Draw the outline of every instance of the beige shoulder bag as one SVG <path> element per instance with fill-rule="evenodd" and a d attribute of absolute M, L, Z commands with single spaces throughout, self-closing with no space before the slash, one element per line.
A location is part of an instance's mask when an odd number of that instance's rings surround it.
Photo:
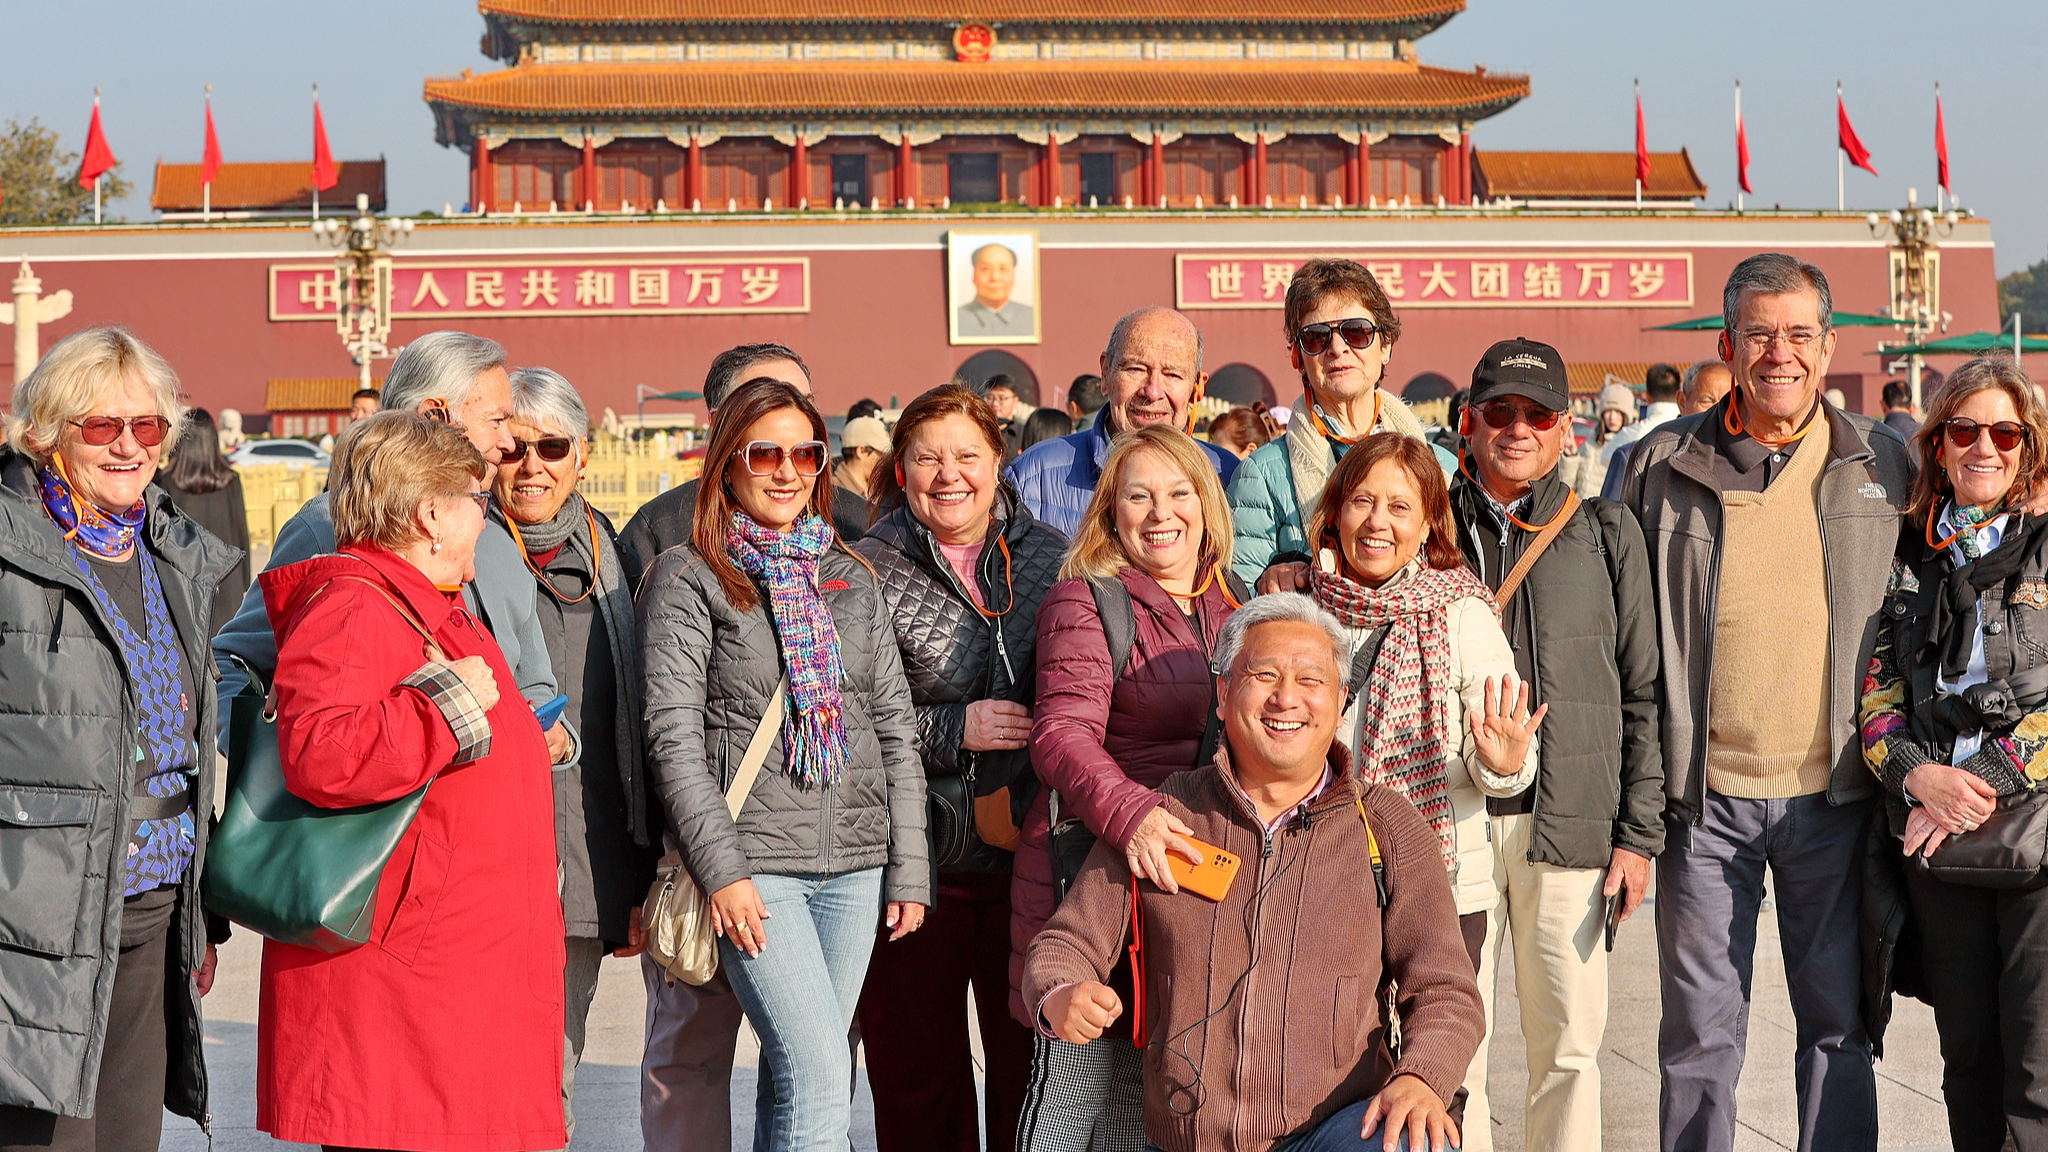
<path fill-rule="evenodd" d="M 648 954 L 672 976 L 696 987 L 708 982 L 718 971 L 718 951 L 707 895 L 683 865 L 680 853 L 672 852 L 662 857 L 644 909 Z M 754 733 L 725 797 L 730 816 L 736 820 L 775 740 L 780 733 L 789 681 L 786 674 L 778 685 Z"/>

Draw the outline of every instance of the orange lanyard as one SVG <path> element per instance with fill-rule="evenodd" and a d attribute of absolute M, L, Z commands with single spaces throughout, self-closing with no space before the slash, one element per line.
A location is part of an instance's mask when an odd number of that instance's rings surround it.
<path fill-rule="evenodd" d="M 503 521 L 513 537 L 525 564 L 543 588 L 560 603 L 567 604 L 581 603 L 592 595 L 598 585 L 598 575 L 601 568 L 601 550 L 594 514 L 586 501 L 586 516 L 591 537 L 593 568 L 589 586 L 583 594 L 574 598 L 564 597 L 535 563 L 529 555 L 515 521 L 508 513 Z"/>
<path fill-rule="evenodd" d="M 1220 563 L 1212 563 L 1202 583 L 1188 595 L 1192 607 L 1213 583 L 1217 584 L 1225 601 L 1233 610 L 1242 606 L 1231 591 L 1227 581 L 1219 581 Z"/>
<path fill-rule="evenodd" d="M 998 612 L 991 612 L 980 603 L 975 594 L 979 589 L 969 588 L 969 601 L 984 618 L 992 620 L 1002 619 L 1015 605 L 1015 599 L 1011 553 L 1007 546 L 1006 538 L 999 534 L 997 538 L 997 543 L 1003 557 L 1005 567 L 1004 576 L 1007 598 L 1006 607 Z"/>
<path fill-rule="evenodd" d="M 1750 437 L 1759 444 L 1768 447 L 1778 447 L 1801 440 L 1812 428 L 1819 410 L 1821 400 L 1817 397 L 1811 410 L 1796 432 L 1785 438 L 1774 440 L 1764 438 L 1753 431 L 1749 432 Z M 1731 394 L 1724 420 L 1724 428 L 1731 437 L 1740 435 L 1745 431 L 1739 413 L 1740 404 L 1739 392 Z"/>
<path fill-rule="evenodd" d="M 1965 532 L 1979 529 L 1997 514 L 2004 514 L 2005 509 L 1975 526 L 1958 527 L 1953 533 L 1938 542 L 1934 538 L 1935 525 L 1940 517 L 1932 514 L 1927 522 L 1926 541 L 1931 550 L 1936 553 L 1944 552 L 1959 539 Z"/>
<path fill-rule="evenodd" d="M 1539 533 L 1547 530 L 1572 511 L 1568 504 L 1560 509 L 1550 520 L 1540 525 L 1525 522 L 1508 511 L 1506 504 L 1500 504 L 1501 511 L 1510 522 L 1526 531 Z M 1459 466 L 1460 472 L 1476 486 L 1484 496 L 1491 500 L 1491 493 L 1470 469 L 1468 455 L 1461 449 Z"/>
<path fill-rule="evenodd" d="M 1383 393 L 1375 386 L 1372 418 L 1363 431 L 1356 436 L 1347 438 L 1336 433 L 1330 426 L 1324 417 L 1318 404 L 1311 398 L 1309 415 L 1313 425 L 1323 436 L 1343 445 L 1350 446 L 1370 435 L 1379 423 Z"/>

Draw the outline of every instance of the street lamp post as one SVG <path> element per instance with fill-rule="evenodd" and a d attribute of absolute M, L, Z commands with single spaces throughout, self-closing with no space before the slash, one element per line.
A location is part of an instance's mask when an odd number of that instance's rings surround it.
<path fill-rule="evenodd" d="M 1908 188 L 1908 205 L 1904 211 L 1894 209 L 1888 214 L 1871 213 L 1865 218 L 1874 237 L 1889 242 L 1891 253 L 1891 316 L 1906 331 L 1909 345 L 1919 345 L 1937 325 L 1946 327 L 1946 316 L 1937 314 L 1938 286 L 1938 262 L 1929 258 L 1938 248 L 1935 239 L 1951 236 L 1960 214 L 1952 209 L 1941 215 L 1917 205 L 1917 189 Z M 1911 395 L 1915 411 L 1923 411 L 1921 386 L 1922 356 L 1915 351 L 1908 359 Z"/>
<path fill-rule="evenodd" d="M 399 217 L 377 218 L 370 213 L 367 194 L 358 194 L 354 219 L 334 217 L 313 221 L 311 229 L 315 239 L 342 250 L 336 261 L 335 290 L 337 325 L 342 341 L 359 368 L 360 388 L 371 388 L 373 359 L 394 355 L 386 343 L 390 330 L 392 298 L 392 266 L 389 248 L 403 242 L 413 231 L 414 221 Z"/>

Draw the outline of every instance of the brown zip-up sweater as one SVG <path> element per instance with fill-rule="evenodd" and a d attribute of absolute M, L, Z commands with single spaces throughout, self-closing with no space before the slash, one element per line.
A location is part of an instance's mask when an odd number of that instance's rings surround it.
<path fill-rule="evenodd" d="M 1270 834 L 1229 772 L 1225 751 L 1207 768 L 1174 775 L 1158 790 L 1199 839 L 1241 856 L 1244 864 L 1221 904 L 1184 892 L 1174 896 L 1141 882 L 1145 930 L 1145 1127 L 1148 1140 L 1167 1152 L 1259 1152 L 1378 1092 L 1395 1074 L 1414 1073 L 1447 1102 L 1456 1090 L 1484 1032 L 1481 1000 L 1463 944 L 1437 837 L 1406 799 L 1385 787 L 1366 787 L 1363 802 L 1382 851 L 1390 898 L 1380 909 L 1347 754 L 1334 744 L 1330 759 L 1336 782 Z M 1130 907 L 1130 872 L 1122 854 L 1099 844 L 1060 909 L 1028 949 L 1024 977 L 1025 1003 L 1035 1005 L 1059 985 L 1106 979 L 1125 949 Z M 1379 991 L 1388 974 L 1398 980 L 1403 1049 L 1399 1061 L 1390 1059 Z"/>

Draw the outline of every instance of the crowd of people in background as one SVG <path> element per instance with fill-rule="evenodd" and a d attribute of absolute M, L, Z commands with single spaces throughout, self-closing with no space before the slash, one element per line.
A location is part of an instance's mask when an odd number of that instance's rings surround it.
<path fill-rule="evenodd" d="M 579 385 L 478 336 L 443 330 L 412 341 L 336 439 L 328 485 L 281 528 L 253 582 L 239 483 L 209 414 L 183 406 L 172 367 L 118 326 L 62 339 L 15 391 L 0 471 L 0 925 L 0 1151 L 155 1149 L 165 1109 L 211 1124 L 199 1009 L 230 931 L 205 886 L 222 752 L 241 765 L 259 704 L 285 791 L 312 812 L 405 812 L 367 885 L 358 937 L 263 941 L 256 1126 L 277 1138 L 335 1149 L 536 1152 L 568 1144 L 591 1004 L 607 957 L 637 961 L 647 993 L 639 1117 L 647 1150 L 729 1150 L 734 1053 L 743 1019 L 761 1039 L 754 1146 L 764 1152 L 842 1152 L 862 1046 L 882 1152 L 1491 1149 L 1494 1114 L 1521 1110 L 1529 1148 L 1599 1149 L 1609 950 L 1652 891 L 1661 993 L 1659 1131 L 1666 1152 L 1733 1149 L 1759 916 L 1772 909 L 1785 945 L 1801 1152 L 1877 1147 L 1876 1060 L 1897 992 L 1934 1006 L 1953 1147 L 2048 1151 L 2048 404 L 2012 359 L 1976 359 L 1930 385 L 1924 424 L 1897 381 L 1872 420 L 1822 394 L 1835 341 L 1829 285 L 1818 268 L 1768 252 L 1740 262 L 1725 285 L 1719 358 L 1601 388 L 1581 439 L 1563 351 L 1521 336 L 1490 345 L 1436 426 L 1386 387 L 1402 318 L 1365 266 L 1318 258 L 1296 270 L 1282 312 L 1299 398 L 1204 414 L 1203 333 L 1185 314 L 1141 307 L 1114 324 L 1096 368 L 1044 407 L 1010 376 L 935 386 L 895 411 L 864 400 L 832 434 L 797 350 L 754 342 L 712 359 L 703 473 L 613 523 L 581 489 L 593 426 Z M 1520 1101 L 1487 1091 L 1495 988 L 1510 955 L 1529 1080 Z"/>

